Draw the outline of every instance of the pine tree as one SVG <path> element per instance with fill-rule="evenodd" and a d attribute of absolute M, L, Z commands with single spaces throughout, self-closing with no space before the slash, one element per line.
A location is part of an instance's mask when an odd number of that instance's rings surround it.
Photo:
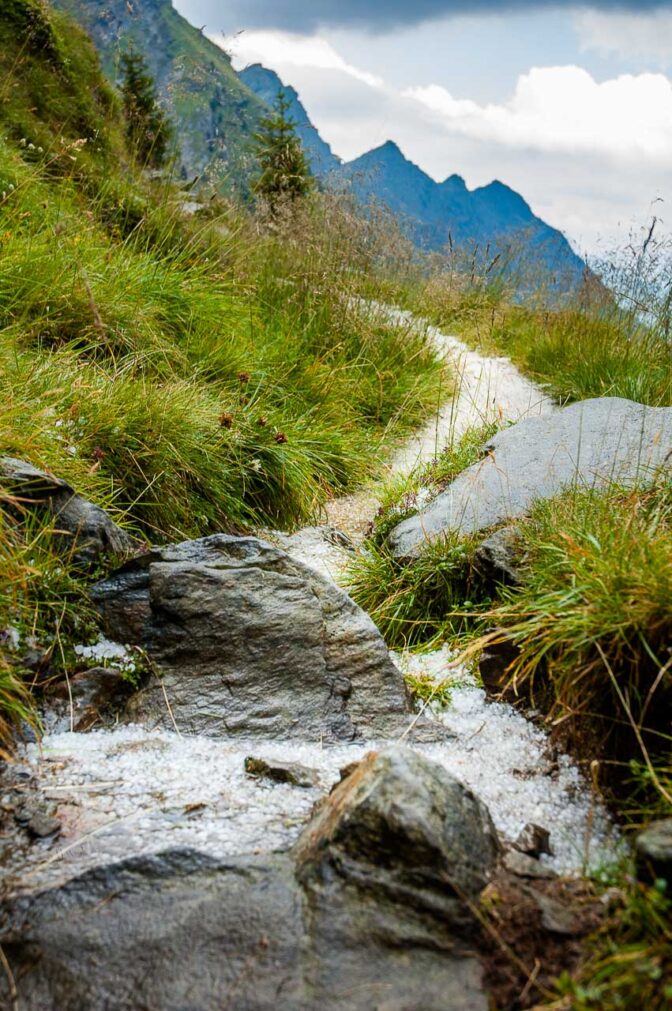
<path fill-rule="evenodd" d="M 143 165 L 159 167 L 166 162 L 169 147 L 173 132 L 170 122 L 158 103 L 155 85 L 143 56 L 136 49 L 130 49 L 122 54 L 121 58 L 123 103 L 127 138 L 136 157 Z"/>
<path fill-rule="evenodd" d="M 267 201 L 273 212 L 283 202 L 291 202 L 309 193 L 313 187 L 314 181 L 302 145 L 296 133 L 294 122 L 288 117 L 289 103 L 281 90 L 277 96 L 273 112 L 261 120 L 259 131 L 254 135 L 255 151 L 260 171 L 258 176 L 252 183 L 253 192 Z"/>

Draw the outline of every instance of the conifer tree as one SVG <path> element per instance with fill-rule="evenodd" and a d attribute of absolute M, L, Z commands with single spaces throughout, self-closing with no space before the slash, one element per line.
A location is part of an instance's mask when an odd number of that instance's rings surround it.
<path fill-rule="evenodd" d="M 126 122 L 126 132 L 129 143 L 136 157 L 143 165 L 159 167 L 165 163 L 173 131 L 171 124 L 158 103 L 155 85 L 143 56 L 136 49 L 129 49 L 121 55 L 123 108 Z"/>
<path fill-rule="evenodd" d="M 273 112 L 261 120 L 259 131 L 254 135 L 255 151 L 259 167 L 259 174 L 252 184 L 253 193 L 267 201 L 272 211 L 281 203 L 287 201 L 291 202 L 309 193 L 314 185 L 308 162 L 293 122 L 289 117 L 289 103 L 281 90 L 276 99 Z"/>

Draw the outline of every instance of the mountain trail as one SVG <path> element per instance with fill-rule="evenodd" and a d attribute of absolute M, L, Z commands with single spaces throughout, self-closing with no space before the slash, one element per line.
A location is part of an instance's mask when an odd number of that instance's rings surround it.
<path fill-rule="evenodd" d="M 191 847 L 216 856 L 286 849 L 296 840 L 315 802 L 326 795 L 339 777 L 339 770 L 387 741 L 361 740 L 333 747 L 292 740 L 244 741 L 182 735 L 179 731 L 149 730 L 138 725 L 85 733 L 54 733 L 25 749 L 24 760 L 45 797 L 58 801 L 63 834 L 47 855 L 39 846 L 15 856 L 8 868 L 25 887 L 58 883 L 86 870 L 129 855 L 156 852 L 171 846 Z M 391 654 L 401 672 L 451 684 L 450 705 L 431 713 L 449 732 L 446 742 L 414 745 L 414 749 L 437 761 L 468 785 L 488 805 L 501 837 L 512 841 L 528 821 L 551 829 L 553 855 L 541 858 L 549 872 L 572 875 L 612 859 L 618 843 L 609 819 L 571 758 L 552 749 L 545 732 L 508 704 L 490 701 L 468 667 L 456 666 L 449 645 L 433 651 Z M 432 459 L 470 427 L 495 418 L 510 421 L 554 410 L 553 402 L 504 358 L 488 358 L 468 349 L 462 341 L 429 326 L 428 333 L 458 379 L 456 396 L 439 410 L 435 418 L 397 450 L 389 464 L 388 475 L 409 475 L 415 467 Z M 268 532 L 268 537 L 295 557 L 335 581 L 341 576 L 353 549 L 347 537 L 359 542 L 378 508 L 382 483 L 329 504 L 329 522 L 349 536 L 324 527 L 308 527 L 290 536 Z M 301 763 L 314 771 L 316 783 L 307 790 L 249 778 L 243 762 L 248 755 Z M 376 310 L 404 324 L 425 325 L 400 310 L 376 306 Z"/>
<path fill-rule="evenodd" d="M 555 408 L 554 402 L 543 389 L 522 375 L 507 357 L 489 357 L 472 350 L 463 342 L 403 310 L 371 302 L 372 310 L 404 326 L 412 325 L 425 329 L 437 353 L 448 365 L 455 382 L 455 393 L 419 431 L 407 439 L 392 455 L 381 479 L 353 494 L 335 499 L 326 505 L 328 524 L 347 535 L 356 544 L 360 543 L 379 509 L 381 492 L 387 480 L 409 476 L 414 469 L 434 459 L 445 449 L 453 445 L 470 429 L 492 421 L 515 422 L 523 418 L 551 413 Z M 281 546 L 331 578 L 337 579 L 348 561 L 348 551 L 343 544 L 327 542 L 318 528 L 310 527 L 281 540 Z"/>

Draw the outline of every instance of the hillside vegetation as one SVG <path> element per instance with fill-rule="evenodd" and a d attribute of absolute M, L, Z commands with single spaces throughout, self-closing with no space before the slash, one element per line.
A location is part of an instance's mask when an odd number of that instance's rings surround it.
<path fill-rule="evenodd" d="M 179 210 L 184 197 L 168 181 L 148 180 L 126 152 L 118 98 L 102 77 L 97 57 L 82 32 L 35 0 L 13 0 L 0 13 L 0 379 L 5 394 L 0 407 L 0 453 L 25 459 L 66 479 L 141 537 L 163 541 L 262 524 L 288 528 L 315 518 L 326 498 L 375 472 L 385 448 L 416 425 L 435 403 L 442 372 L 423 337 L 365 317 L 352 297 L 376 255 L 375 238 L 349 209 L 316 198 L 269 228 L 246 212 L 218 203 L 189 218 Z M 0 627 L 54 639 L 54 615 L 62 613 L 56 630 L 62 636 L 77 605 L 77 588 L 60 578 L 57 561 L 25 550 L 23 534 L 6 530 L 3 567 L 0 603 Z M 54 607 L 43 607 L 47 582 Z"/>

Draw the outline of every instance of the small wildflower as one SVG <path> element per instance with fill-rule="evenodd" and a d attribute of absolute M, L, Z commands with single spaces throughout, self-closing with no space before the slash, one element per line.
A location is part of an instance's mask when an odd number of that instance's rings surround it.
<path fill-rule="evenodd" d="M 278 444 L 284 444 L 288 442 L 287 436 L 284 432 L 278 431 L 275 435 L 275 442 Z"/>
<path fill-rule="evenodd" d="M 219 416 L 219 422 L 222 427 L 228 429 L 232 428 L 234 420 L 233 415 L 229 413 L 225 412 Z"/>
<path fill-rule="evenodd" d="M 268 418 L 265 416 L 260 416 L 257 421 L 257 425 L 261 427 L 265 427 L 268 423 Z"/>
<path fill-rule="evenodd" d="M 251 377 L 250 373 L 244 371 L 238 372 L 238 381 L 242 384 L 246 384 L 250 382 Z"/>
<path fill-rule="evenodd" d="M 29 143 L 27 146 L 28 150 L 34 151 L 35 150 L 35 146 L 33 143 Z"/>
<path fill-rule="evenodd" d="M 106 456 L 104 451 L 101 447 L 97 446 L 93 449 L 93 458 L 99 461 L 101 460 Z"/>

